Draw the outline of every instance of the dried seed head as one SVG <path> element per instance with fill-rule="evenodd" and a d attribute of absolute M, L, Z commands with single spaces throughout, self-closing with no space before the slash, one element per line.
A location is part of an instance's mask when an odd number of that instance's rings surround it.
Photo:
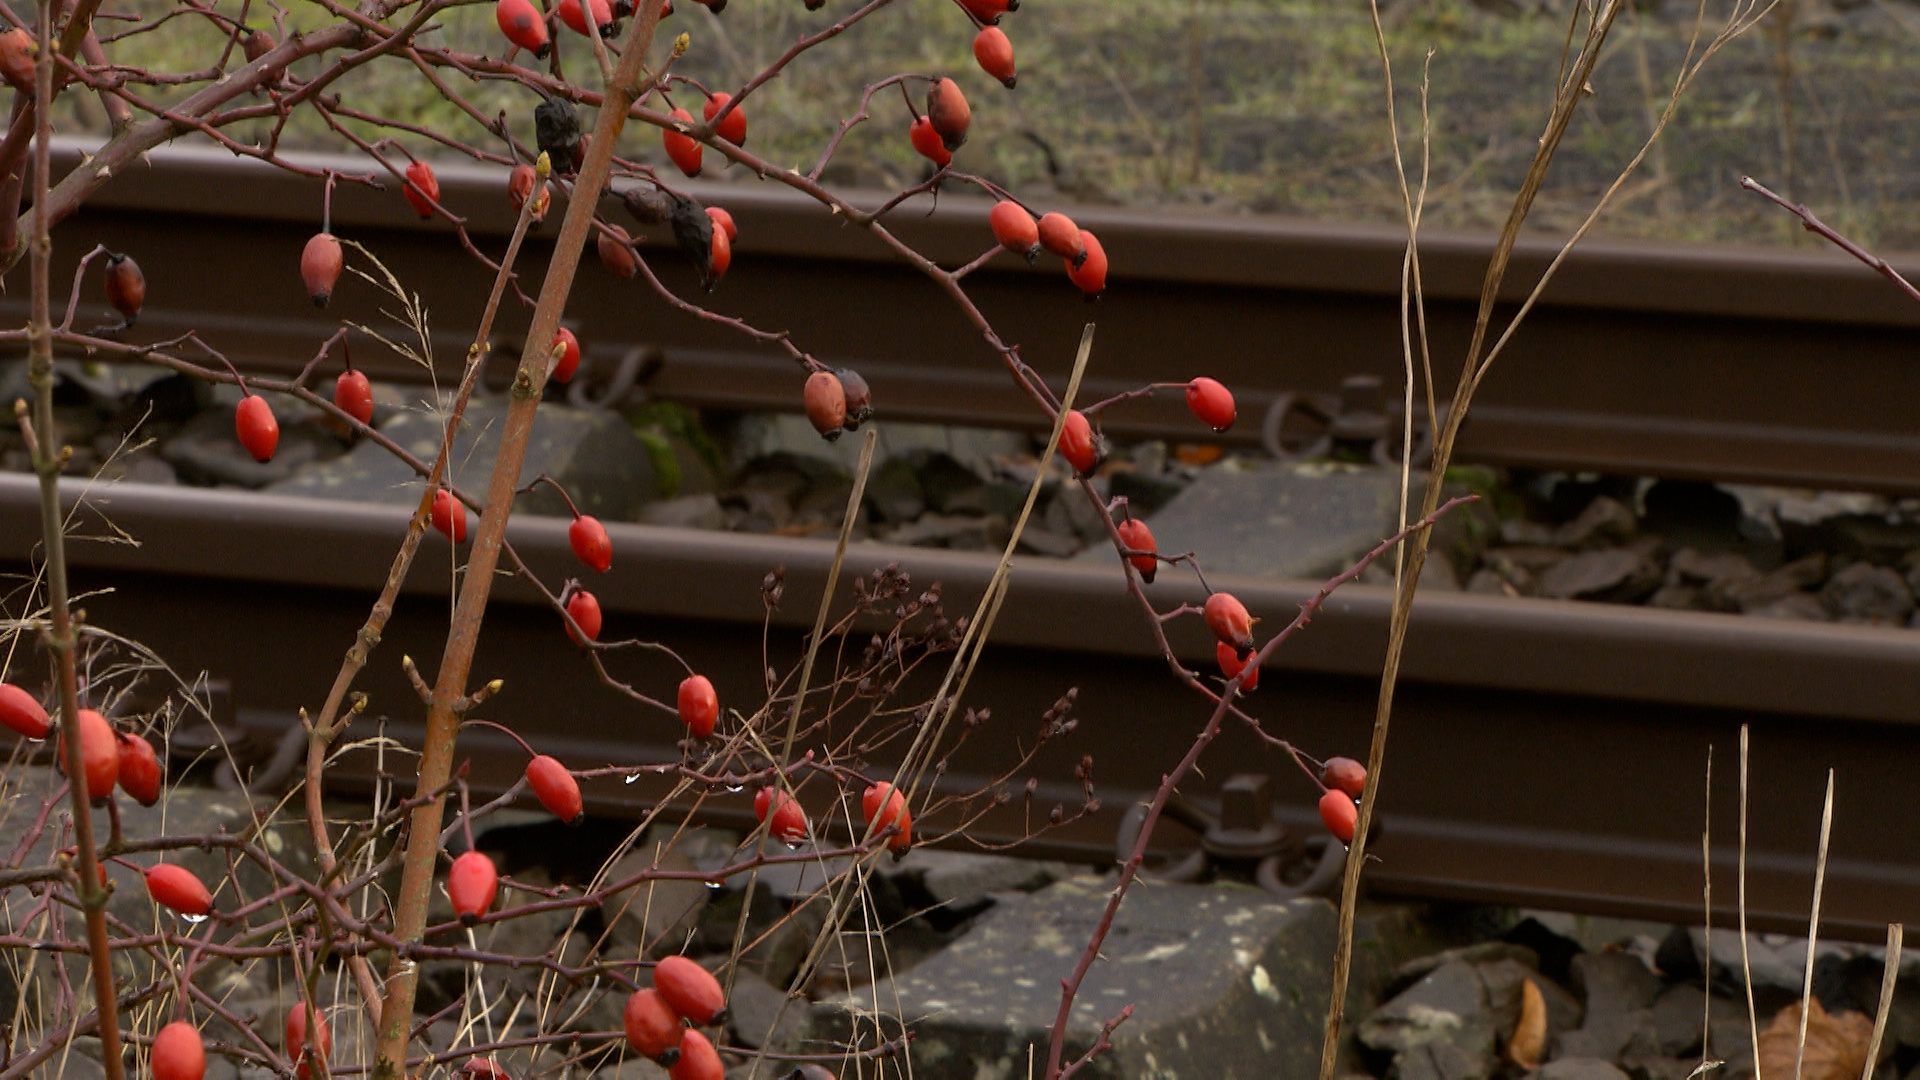
<path fill-rule="evenodd" d="M 249 63 L 256 62 L 277 47 L 277 42 L 271 34 L 261 29 L 253 29 L 245 37 L 242 43 L 244 53 Z"/>
<path fill-rule="evenodd" d="M 852 369 L 841 369 L 835 373 L 843 390 L 846 411 L 845 430 L 855 431 L 872 416 L 870 387 L 864 377 Z"/>

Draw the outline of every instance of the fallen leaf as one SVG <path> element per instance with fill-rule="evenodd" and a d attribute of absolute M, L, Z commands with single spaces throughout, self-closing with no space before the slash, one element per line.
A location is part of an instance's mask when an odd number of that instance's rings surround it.
<path fill-rule="evenodd" d="M 1547 1015 L 1543 995 L 1532 979 L 1525 979 L 1522 984 L 1522 994 L 1519 1018 L 1512 1036 L 1507 1045 L 1506 1056 L 1508 1061 L 1519 1068 L 1530 1071 L 1538 1068 L 1544 1051 L 1547 1032 Z"/>
<path fill-rule="evenodd" d="M 1857 1080 L 1863 1073 L 1872 1034 L 1872 1020 L 1857 1012 L 1827 1013 L 1816 999 L 1809 1006 L 1805 1052 L 1798 1080 Z M 1794 1080 L 1801 1019 L 1801 1005 L 1797 1002 L 1782 1009 L 1760 1035 L 1758 1058 L 1759 1074 L 1771 1080 Z"/>

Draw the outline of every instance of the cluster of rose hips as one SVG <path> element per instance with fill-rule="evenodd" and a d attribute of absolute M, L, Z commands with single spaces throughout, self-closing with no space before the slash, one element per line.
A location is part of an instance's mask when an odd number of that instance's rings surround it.
<path fill-rule="evenodd" d="M 823 370 L 810 373 L 803 387 L 803 404 L 810 423 L 828 441 L 836 440 L 843 432 L 857 431 L 872 415 L 871 390 L 863 377 L 851 369 Z"/>
<path fill-rule="evenodd" d="M 668 1068 L 672 1080 L 722 1080 L 726 1071 L 715 1047 L 698 1028 L 719 1023 L 725 1015 L 727 1003 L 723 989 L 711 973 L 689 958 L 675 955 L 661 959 L 653 970 L 653 986 L 630 995 L 623 1011 L 623 1025 L 628 1042 L 637 1053 Z"/>
<path fill-rule="evenodd" d="M 996 203 L 990 215 L 990 227 L 1001 246 L 1032 263 L 1043 249 L 1062 258 L 1069 279 L 1090 298 L 1097 297 L 1105 288 L 1108 265 L 1107 257 L 1097 237 L 1090 231 L 1079 228 L 1067 215 L 1059 212 L 1046 213 L 1036 220 L 1030 211 L 1010 198 Z"/>
<path fill-rule="evenodd" d="M 1213 592 L 1203 606 L 1203 620 L 1216 639 L 1216 656 L 1224 677 L 1231 680 L 1256 661 L 1252 628 L 1258 619 L 1251 617 L 1245 605 L 1229 592 Z M 1323 823 L 1331 835 L 1343 843 L 1352 843 L 1357 820 L 1357 801 L 1364 792 L 1367 774 L 1365 767 L 1349 758 L 1335 757 L 1324 762 L 1320 779 L 1324 790 L 1318 804 Z M 1241 684 L 1241 691 L 1252 691 L 1258 685 L 1259 669 L 1254 665 Z"/>
<path fill-rule="evenodd" d="M 163 768 L 151 743 L 139 734 L 117 731 L 97 710 L 79 709 L 70 730 L 77 740 L 81 766 L 78 782 L 89 800 L 97 805 L 112 799 L 115 785 L 142 805 L 151 807 L 159 801 L 164 779 Z M 202 1080 L 206 1055 L 197 1026 L 183 1019 L 166 1025 L 156 1036 L 152 1052 L 152 1070 L 156 1080 Z M 193 872 L 176 864 L 160 863 L 141 871 L 151 900 L 196 921 L 210 915 L 213 905 L 212 894 Z M 0 683 L 0 725 L 29 740 L 44 740 L 54 729 L 49 715 L 34 696 L 17 685 Z M 62 724 L 57 743 L 58 764 L 63 771 L 67 768 L 68 725 Z M 106 886 L 105 868 L 99 867 L 100 885 Z"/>
<path fill-rule="evenodd" d="M 903 795 L 888 782 L 880 781 L 869 786 L 862 794 L 863 821 L 874 834 L 891 827 L 898 829 L 887 841 L 888 848 L 900 856 L 912 845 L 911 815 Z M 755 792 L 754 808 L 757 819 L 768 826 L 770 835 L 791 846 L 803 843 L 809 834 L 809 822 L 804 810 L 790 792 L 768 785 Z"/>
<path fill-rule="evenodd" d="M 167 1024 L 155 1034 L 150 1053 L 151 1072 L 154 1080 L 204 1080 L 206 1061 L 205 1049 L 199 1030 L 191 1021 L 182 1019 Z M 331 1033 L 324 1016 L 315 1005 L 302 1001 L 289 1011 L 285 1023 L 283 1049 L 289 1059 L 296 1063 L 295 1074 L 298 1080 L 310 1080 L 313 1063 L 319 1066 L 319 1075 L 324 1076 L 332 1047 Z"/>
<path fill-rule="evenodd" d="M 515 46 L 543 58 L 552 44 L 545 17 L 531 0 L 496 0 L 496 21 L 503 35 Z M 586 0 L 564 0 L 555 7 L 559 20 L 580 36 L 590 35 L 589 15 L 602 38 L 617 35 L 619 21 L 638 9 L 633 0 Z M 699 250 L 690 252 L 702 266 L 704 282 L 709 290 L 727 271 L 738 229 L 725 210 L 707 208 L 712 228 L 700 230 Z M 689 178 L 702 172 L 704 146 L 689 133 L 695 126 L 692 114 L 677 106 L 669 113 L 676 126 L 662 129 L 662 146 L 669 159 Z M 712 135 L 736 146 L 746 145 L 748 121 L 744 108 L 732 104 L 731 94 L 715 92 L 706 95 L 702 117 L 711 127 Z M 619 277 L 631 278 L 638 270 L 625 229 L 609 225 L 598 238 L 597 249 L 603 264 Z M 532 194 L 535 178 L 532 167 L 518 164 L 509 176 L 509 192 L 517 211 Z M 583 156 L 588 136 L 575 136 L 569 141 L 575 159 Z M 547 208 L 544 190 L 532 215 L 536 222 L 543 218 Z M 700 0 L 716 13 L 725 8 L 725 0 Z M 663 6 L 661 18 L 672 15 L 671 2 Z M 567 161 L 555 159 L 555 166 L 565 171 Z M 809 8 L 820 6 L 809 0 Z"/>
<path fill-rule="evenodd" d="M 1079 476 L 1091 476 L 1111 451 L 1105 437 L 1096 432 L 1085 413 L 1070 409 L 1062 424 L 1058 451 Z M 1193 414 L 1217 432 L 1225 432 L 1236 419 L 1235 403 L 1231 392 L 1216 380 L 1200 376 L 1185 385 L 1186 401 Z M 1114 526 L 1125 549 L 1122 556 L 1140 575 L 1145 584 L 1154 583 L 1159 563 L 1156 541 L 1146 523 L 1129 516 Z M 1244 662 L 1223 643 L 1219 653 L 1221 666 L 1227 678 L 1235 678 Z M 1253 690 L 1258 684 L 1258 668 L 1245 681 L 1242 690 Z M 1009 201 L 996 205 L 996 218 L 1002 207 L 1012 207 L 1031 223 L 1030 216 Z"/>
<path fill-rule="evenodd" d="M 671 222 L 676 239 L 701 272 L 704 289 L 712 291 L 730 268 L 733 248 L 740 232 L 731 212 L 719 207 L 701 207 L 693 200 L 683 195 L 671 199 L 671 208 L 663 213 Z M 633 239 L 620 225 L 607 224 L 597 236 L 596 249 L 603 267 L 620 279 L 631 279 L 638 273 L 639 263 L 631 246 Z M 643 221 L 658 223 L 656 209 L 647 198 L 631 198 L 628 204 Z M 686 138 L 669 131 L 669 137 Z"/>
<path fill-rule="evenodd" d="M 80 709 L 73 725 L 79 744 L 83 782 L 88 799 L 97 805 L 110 798 L 116 785 L 145 807 L 158 803 L 164 779 L 163 768 L 151 743 L 139 734 L 119 731 L 97 710 Z M 29 740 L 42 741 L 53 731 L 50 716 L 32 694 L 14 684 L 0 683 L 0 725 Z M 57 744 L 58 764 L 64 770 L 67 764 L 66 725 L 62 725 Z"/>

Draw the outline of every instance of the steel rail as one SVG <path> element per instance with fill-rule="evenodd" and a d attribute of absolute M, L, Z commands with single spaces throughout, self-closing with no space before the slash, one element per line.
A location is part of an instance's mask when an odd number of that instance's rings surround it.
<path fill-rule="evenodd" d="M 1920 368 L 1912 354 L 1920 310 L 1865 268 L 1832 251 L 1587 240 L 1568 261 L 1480 394 L 1456 455 L 1464 462 L 1920 494 L 1920 434 L 1909 405 L 1920 398 Z M 1098 310 L 1103 340 L 1086 388 L 1092 397 L 1150 382 L 1210 373 L 1236 389 L 1244 417 L 1230 438 L 1256 440 L 1261 412 L 1281 392 L 1333 393 L 1348 374 L 1399 380 L 1398 288 L 1403 237 L 1395 228 L 1084 206 L 1068 210 L 1101 235 L 1116 270 Z M 313 311 L 297 281 L 298 252 L 318 223 L 318 183 L 216 151 L 166 148 L 119 177 L 56 233 L 58 281 L 96 241 L 135 254 L 147 271 L 150 297 L 136 339 L 200 330 L 246 368 L 295 370 L 343 317 L 376 321 L 376 297 L 348 278 L 327 313 Z M 733 269 L 709 303 L 764 328 L 792 330 L 803 349 L 866 373 L 883 417 L 1030 427 L 1041 420 L 933 285 L 816 204 L 773 183 L 689 183 L 696 196 L 731 209 L 742 230 Z M 595 361 L 611 363 L 637 346 L 659 351 L 649 388 L 659 396 L 699 406 L 794 409 L 802 379 L 792 362 L 723 328 L 675 314 L 641 285 L 588 268 L 568 309 Z M 422 223 L 397 195 L 343 184 L 332 204 L 336 232 L 369 245 L 423 300 L 449 341 L 441 362 L 458 363 L 489 274 L 436 223 Z M 1032 270 L 1008 254 L 968 279 L 981 310 L 1044 372 L 1063 377 L 1087 309 L 1048 259 Z M 1491 240 L 1433 233 L 1421 241 L 1436 354 L 1456 356 L 1468 333 Z M 984 200 L 951 194 L 902 206 L 889 221 L 904 238 L 948 266 L 971 260 L 990 245 Z M 438 166 L 444 200 L 483 242 L 511 229 L 502 170 L 451 161 Z M 1174 395 L 1113 410 L 1105 421 L 1116 433 L 1188 438 L 1201 435 Z M 1516 250 L 1505 299 L 1517 304 L 1557 249 L 1555 237 L 1527 237 Z M 698 296 L 694 276 L 661 230 L 644 240 L 671 287 Z M 376 378 L 424 379 L 408 362 L 360 351 Z M 18 298 L 0 296 L 0 318 L 17 318 Z M 80 167 L 80 151 L 67 144 L 59 167 Z M 635 224 L 609 199 L 612 219 Z M 544 265 L 537 249 L 521 265 Z"/>
<path fill-rule="evenodd" d="M 1526 904 L 1688 921 L 1699 918 L 1704 764 L 1709 743 L 1718 749 L 1714 820 L 1736 820 L 1731 761 L 1741 722 L 1755 727 L 1750 920 L 1762 928 L 1803 931 L 1825 768 L 1838 769 L 1839 794 L 1823 931 L 1870 942 L 1920 907 L 1920 809 L 1909 795 L 1920 758 L 1920 633 L 1564 602 L 1434 593 L 1418 600 L 1404 668 L 1400 727 L 1383 788 L 1384 833 L 1369 880 L 1381 892 Z M 92 489 L 69 551 L 90 618 L 154 647 L 181 670 L 228 678 L 241 723 L 268 739 L 324 691 L 404 528 L 405 508 L 128 484 Z M 1091 752 L 1103 810 L 1033 844 L 1033 853 L 1107 860 L 1120 814 L 1188 744 L 1204 710 L 1169 677 L 1113 569 L 1022 558 L 969 702 L 993 707 L 993 721 L 955 756 L 942 784 L 959 791 L 1009 764 L 1015 742 L 1030 744 L 1041 712 L 1070 686 L 1078 686 L 1080 729 L 1041 752 L 1036 818 L 1058 801 L 1079 804 L 1071 768 Z M 611 637 L 641 634 L 668 641 L 717 681 L 726 704 L 757 704 L 762 574 L 784 565 L 787 602 L 773 620 L 773 664 L 796 659 L 833 551 L 831 543 L 609 524 L 620 570 L 595 583 Z M 506 685 L 487 713 L 578 767 L 677 760 L 678 726 L 604 689 L 525 586 L 502 581 L 475 670 Z M 1351 752 L 1364 740 L 1390 608 L 1386 589 L 1350 585 L 1278 657 L 1251 706 L 1279 733 L 1321 753 Z M 415 739 L 416 698 L 398 666 L 401 655 L 428 656 L 445 632 L 450 551 L 432 536 L 363 682 L 388 733 Z M 919 583 L 942 582 L 950 611 L 969 610 L 991 574 L 991 557 L 861 543 L 850 552 L 849 576 L 897 560 Z M 1202 763 L 1209 792 L 1235 770 L 1273 772 L 1285 822 L 1315 832 L 1314 792 L 1247 731 L 1230 726 Z M 37 539 L 32 477 L 0 475 L 0 572 L 22 571 Z M 572 572 L 564 520 L 525 517 L 512 522 L 509 539 L 541 573 Z M 525 766 L 517 749 L 480 731 L 461 743 L 480 789 L 503 790 Z M 1285 616 L 1312 592 L 1314 583 L 1225 579 L 1258 615 Z M 620 813 L 662 795 L 660 784 L 588 783 L 590 807 Z M 1716 918 L 1732 921 L 1734 847 L 1729 828 L 1714 843 Z M 1021 836 L 1029 810 L 1019 799 L 980 823 L 986 837 Z M 616 660 L 624 676 L 665 687 L 679 676 L 642 656 Z M 1211 646 L 1198 628 L 1175 623 L 1174 642 L 1189 663 L 1210 664 Z M 370 756 L 329 767 L 342 784 L 370 780 Z M 1197 596 L 1174 574 L 1151 588 L 1166 603 Z M 103 519 L 139 538 L 140 547 L 84 540 L 105 532 Z M 72 506 L 84 485 L 67 483 L 62 495 Z"/>

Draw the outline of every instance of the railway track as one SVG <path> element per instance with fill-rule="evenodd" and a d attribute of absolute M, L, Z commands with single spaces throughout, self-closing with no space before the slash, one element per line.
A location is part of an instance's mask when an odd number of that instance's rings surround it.
<path fill-rule="evenodd" d="M 1826 768 L 1837 769 L 1839 792 L 1822 931 L 1876 940 L 1886 922 L 1920 910 L 1920 808 L 1908 796 L 1920 755 L 1912 724 L 1920 694 L 1920 636 L 1902 630 L 1793 623 L 1589 604 L 1444 594 L 1420 598 L 1408 646 L 1381 806 L 1385 824 L 1370 879 L 1375 890 L 1679 919 L 1699 918 L 1704 770 L 1709 743 L 1716 748 L 1715 889 L 1719 917 L 1731 919 L 1735 751 L 1741 722 L 1754 725 L 1749 915 L 1758 927 L 1803 928 Z M 72 544 L 76 591 L 111 589 L 86 601 L 92 619 L 160 649 L 178 668 L 226 677 L 241 725 L 271 738 L 323 694 L 404 529 L 405 510 L 216 491 L 122 485 L 98 497 L 103 513 L 143 545 Z M 1007 764 L 1008 748 L 1067 687 L 1079 687 L 1079 731 L 1042 751 L 1037 806 L 1079 802 L 1071 766 L 1091 752 L 1104 809 L 1037 844 L 1035 853 L 1098 860 L 1110 857 L 1118 817 L 1186 747 L 1202 718 L 1196 701 L 1171 680 L 1111 569 L 1022 559 L 969 700 L 992 706 L 1003 738 L 973 738 L 943 782 L 964 791 Z M 823 542 L 609 524 L 615 549 L 645 557 L 647 572 L 616 574 L 596 586 L 611 636 L 639 632 L 670 642 L 722 687 L 759 686 L 760 577 L 784 565 L 788 599 L 773 621 L 774 664 L 797 659 L 833 550 Z M 503 580 L 475 670 L 506 682 L 489 715 L 536 735 L 544 749 L 580 764 L 674 760 L 677 730 L 600 687 L 526 587 Z M 1276 661 L 1257 705 L 1288 738 L 1328 753 L 1365 747 L 1385 635 L 1389 591 L 1349 585 Z M 397 658 L 436 655 L 446 627 L 446 574 L 415 572 L 362 684 L 397 735 L 412 740 L 412 697 Z M 921 583 L 941 581 L 951 610 L 970 610 L 992 572 L 989 556 L 861 544 L 851 550 L 849 574 L 897 560 Z M 1278 776 L 1279 818 L 1310 836 L 1318 830 L 1312 796 L 1249 732 L 1228 726 L 1203 762 L 1208 792 L 1235 769 L 1266 769 Z M 0 570 L 13 570 L 38 537 L 32 477 L 0 474 Z M 564 573 L 572 560 L 561 519 L 516 518 L 509 539 L 542 574 Z M 480 732 L 471 741 L 476 786 L 499 790 L 517 777 L 522 755 Z M 1224 579 L 1255 612 L 1288 613 L 1313 590 L 1311 583 Z M 589 783 L 587 802 L 601 812 L 629 811 L 661 793 L 648 783 Z M 1025 810 L 1018 801 L 980 823 L 985 836 L 1021 836 Z M 1213 651 L 1202 630 L 1175 623 L 1182 658 L 1204 665 Z M 1172 578 L 1153 589 L 1161 602 L 1199 597 Z M 431 538 L 422 566 L 443 562 L 448 549 Z M 334 774 L 366 780 L 365 763 L 344 762 Z"/>
<path fill-rule="evenodd" d="M 1587 240 L 1568 261 L 1477 397 L 1455 457 L 1463 462 L 1920 494 L 1920 435 L 1909 406 L 1920 399 L 1920 367 L 1911 360 L 1920 307 L 1841 254 Z M 1397 229 L 1083 207 L 1074 217 L 1099 233 L 1115 267 L 1107 296 L 1093 309 L 1048 266 L 1031 270 L 1009 255 L 969 279 L 968 289 L 987 316 L 1043 373 L 1064 381 L 1084 319 L 1096 314 L 1102 329 L 1086 392 L 1096 397 L 1152 381 L 1208 373 L 1233 386 L 1246 418 L 1232 437 L 1257 440 L 1260 415 L 1278 394 L 1334 394 L 1350 374 L 1400 384 L 1399 283 L 1404 237 Z M 56 281 L 97 241 L 137 255 L 151 283 L 143 341 L 199 329 L 246 368 L 295 371 L 342 317 L 377 321 L 377 297 L 349 276 L 328 312 L 315 312 L 297 282 L 298 253 L 319 222 L 319 183 L 215 151 L 168 149 L 118 178 L 57 234 Z M 698 198 L 730 208 L 742 229 L 736 261 L 711 305 L 767 329 L 787 329 L 815 356 L 865 372 L 884 417 L 1027 428 L 1039 418 L 950 302 L 866 235 L 774 183 L 688 184 Z M 641 285 L 586 267 L 568 309 L 594 362 L 612 364 L 635 347 L 659 356 L 647 390 L 694 406 L 794 410 L 801 382 L 791 361 L 728 330 L 674 313 Z M 335 232 L 371 247 L 425 303 L 444 339 L 441 376 L 455 372 L 491 278 L 438 224 L 423 224 L 396 194 L 341 184 L 333 203 Z M 1491 246 L 1488 238 L 1429 234 L 1421 239 L 1429 322 L 1436 358 L 1463 355 Z M 971 260 L 990 244 L 985 201 L 946 197 L 930 218 L 919 199 L 891 220 L 904 239 L 947 266 Z M 472 234 L 500 249 L 512 224 L 500 170 L 450 163 L 438 168 L 446 205 L 469 215 Z M 1121 435 L 1193 436 L 1192 420 L 1176 400 L 1110 410 L 1104 424 Z M 1557 251 L 1554 241 L 1529 238 L 1516 248 L 1501 311 L 1508 314 Z M 671 254 L 656 261 L 669 286 L 697 296 L 693 270 Z M 375 378 L 424 379 L 424 373 L 396 357 L 366 357 Z M 529 293 L 551 247 L 537 237 L 522 258 Z M 25 321 L 24 290 L 0 296 L 0 317 Z M 55 168 L 78 164 L 78 148 L 65 146 Z M 524 311 L 509 311 L 506 335 L 523 325 Z M 364 159 L 337 159 L 343 171 L 364 171 Z M 634 223 L 610 200 L 611 218 Z"/>
<path fill-rule="evenodd" d="M 1716 747 L 1715 823 L 1737 819 L 1731 766 L 1741 722 L 1755 726 L 1749 920 L 1760 927 L 1804 928 L 1825 768 L 1839 770 L 1824 931 L 1876 941 L 1885 922 L 1920 912 L 1920 810 L 1909 796 L 1920 761 L 1920 634 L 1547 601 L 1434 594 L 1416 604 L 1383 792 L 1375 890 L 1683 919 L 1699 914 L 1706 749 Z M 1573 260 L 1476 408 L 1460 452 L 1465 461 L 1920 492 L 1920 442 L 1906 407 L 1920 395 L 1910 342 L 1920 317 L 1867 272 L 1831 256 L 1592 244 Z M 95 620 L 156 647 L 179 668 L 227 678 L 241 725 L 269 737 L 321 696 L 399 542 L 404 510 L 223 492 L 124 485 L 104 494 L 103 511 L 143 545 L 74 544 L 75 584 Z M 1118 388 L 1204 366 L 1237 388 L 1250 413 L 1282 392 L 1330 392 L 1350 373 L 1393 374 L 1400 242 L 1392 231 L 1086 211 L 1120 269 L 1102 306 L 1098 384 Z M 206 155 L 173 151 L 121 179 L 57 235 L 66 268 L 97 240 L 138 255 L 151 283 L 142 336 L 202 330 L 245 368 L 295 370 L 334 326 L 305 303 L 293 267 L 317 215 L 312 184 Z M 1042 752 L 1040 805 L 1078 802 L 1070 767 L 1091 752 L 1105 810 L 1048 837 L 1037 853 L 1106 859 L 1122 812 L 1188 744 L 1201 715 L 1166 673 L 1111 569 L 1023 559 L 971 697 L 1020 734 L 1068 687 L 1079 687 L 1079 732 Z M 884 416 L 991 424 L 1031 423 L 995 365 L 927 286 L 806 205 L 755 186 L 701 190 L 736 213 L 742 252 L 715 306 L 798 332 L 809 350 L 867 373 Z M 617 550 L 646 553 L 647 573 L 615 574 L 597 589 L 613 636 L 635 627 L 678 648 L 722 686 L 759 686 L 760 576 L 787 567 L 787 604 L 773 619 L 773 652 L 796 658 L 833 550 L 821 542 L 609 524 Z M 667 760 L 673 734 L 598 686 L 524 587 L 503 581 L 475 668 L 507 683 L 494 713 L 574 762 Z M 790 363 L 669 311 L 645 293 L 589 267 L 570 311 L 601 362 L 644 347 L 662 357 L 648 389 L 698 406 L 791 407 L 799 384 Z M 1350 585 L 1278 659 L 1260 704 L 1288 738 L 1326 753 L 1365 748 L 1390 606 L 1385 590 Z M 445 237 L 428 238 L 398 199 L 343 190 L 334 203 L 336 231 L 367 244 L 424 297 L 457 362 L 486 275 Z M 1043 371 L 1060 371 L 1086 311 L 1072 292 L 1015 265 L 974 282 L 981 306 Z M 363 685 L 405 739 L 412 697 L 396 658 L 436 655 L 446 624 L 446 575 L 416 571 Z M 1478 240 L 1425 241 L 1436 339 L 1462 335 L 1485 251 Z M 945 587 L 950 611 L 971 608 L 993 561 L 964 553 L 859 545 L 848 558 L 853 574 L 890 561 Z M 1229 728 L 1203 762 L 1209 792 L 1236 766 L 1275 772 L 1283 822 L 1317 832 L 1311 796 L 1249 733 Z M 984 206 L 954 202 L 902 231 L 939 259 L 969 259 L 985 245 Z M 0 573 L 21 570 L 39 535 L 31 477 L 0 474 Z M 482 238 L 507 224 L 497 174 L 446 167 L 441 190 Z M 562 521 L 525 518 L 511 525 L 512 541 L 543 574 L 571 565 Z M 1226 580 L 1257 614 L 1291 613 L 1315 583 Z M 504 788 L 520 758 L 482 735 L 472 739 L 477 786 Z M 954 760 L 944 782 L 962 790 L 1006 764 L 984 738 Z M 1732 918 L 1732 827 L 1718 823 L 1713 862 L 1717 919 Z M 1121 433 L 1192 432 L 1168 410 L 1145 405 L 1112 416 Z M 660 794 L 647 783 L 590 785 L 589 804 L 616 812 Z M 981 823 L 986 835 L 1020 835 L 1019 802 Z M 1183 658 L 1204 663 L 1212 645 L 1184 625 L 1175 639 Z M 392 359 L 363 358 L 377 378 L 422 377 Z M 1526 281 L 1550 249 L 1527 245 L 1515 279 Z M 372 319 L 370 299 L 343 290 L 335 305 Z M 1156 600 L 1196 599 L 1169 579 Z"/>

